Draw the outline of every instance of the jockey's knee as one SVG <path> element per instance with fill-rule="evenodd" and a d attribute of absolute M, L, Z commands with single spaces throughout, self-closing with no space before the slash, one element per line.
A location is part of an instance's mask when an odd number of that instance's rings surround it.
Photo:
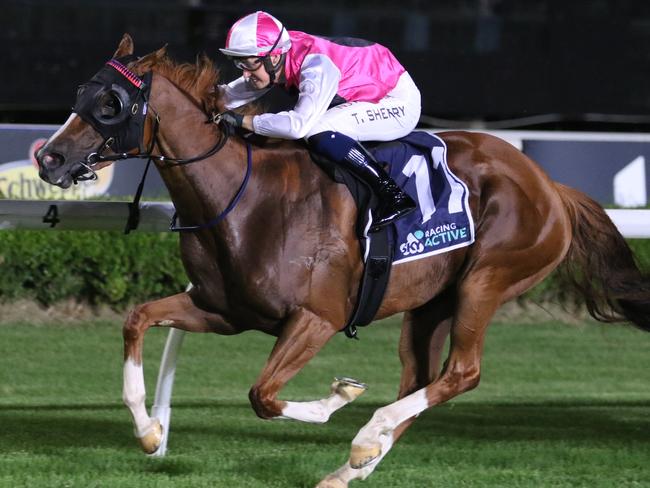
<path fill-rule="evenodd" d="M 341 133 L 333 131 L 324 131 L 312 135 L 307 138 L 307 142 L 312 149 L 318 153 L 325 156 L 334 161 L 342 161 L 348 154 L 351 148 L 355 146 L 356 142 L 351 138 Z"/>

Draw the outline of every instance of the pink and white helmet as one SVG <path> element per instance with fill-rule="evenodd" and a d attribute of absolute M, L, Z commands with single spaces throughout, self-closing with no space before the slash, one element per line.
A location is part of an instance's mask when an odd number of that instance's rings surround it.
<path fill-rule="evenodd" d="M 234 23 L 228 33 L 225 48 L 219 50 L 225 55 L 235 57 L 264 56 L 268 54 L 283 54 L 291 48 L 291 41 L 288 33 L 279 20 L 267 13 L 261 10 L 245 16 Z"/>

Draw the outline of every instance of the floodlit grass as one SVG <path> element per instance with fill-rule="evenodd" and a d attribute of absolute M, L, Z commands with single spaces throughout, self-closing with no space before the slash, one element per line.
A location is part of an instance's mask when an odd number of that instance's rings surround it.
<path fill-rule="evenodd" d="M 164 458 L 148 458 L 139 452 L 126 409 L 121 404 L 122 343 L 120 323 L 97 323 L 84 326 L 36 326 L 21 324 L 0 326 L 0 487 L 311 487 L 346 460 L 351 440 L 375 409 L 393 400 L 401 373 L 396 351 L 399 328 L 390 320 L 360 330 L 360 342 L 337 336 L 287 387 L 281 397 L 294 400 L 323 398 L 334 375 L 349 375 L 371 384 L 367 393 L 323 425 L 261 421 L 255 416 L 247 401 L 248 390 L 262 368 L 274 339 L 254 332 L 234 337 L 188 334 L 180 358 L 175 386 L 169 454 Z M 423 414 L 367 481 L 352 485 L 363 487 L 650 487 L 650 412 L 650 336 L 631 328 L 589 324 L 580 327 L 545 323 L 537 325 L 494 324 L 487 335 L 481 385 L 474 391 Z M 154 330 L 147 334 L 145 368 L 150 401 L 166 331 Z"/>

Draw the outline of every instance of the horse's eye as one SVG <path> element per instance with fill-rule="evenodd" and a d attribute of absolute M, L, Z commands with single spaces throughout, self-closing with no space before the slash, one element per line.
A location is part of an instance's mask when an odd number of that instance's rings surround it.
<path fill-rule="evenodd" d="M 122 101 L 116 92 L 112 91 L 108 91 L 101 95 L 98 101 L 98 113 L 100 117 L 106 119 L 110 119 L 116 117 L 121 111 L 123 107 Z"/>

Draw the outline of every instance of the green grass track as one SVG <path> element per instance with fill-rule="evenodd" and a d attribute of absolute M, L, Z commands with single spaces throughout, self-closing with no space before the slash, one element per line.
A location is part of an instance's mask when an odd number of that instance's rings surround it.
<path fill-rule="evenodd" d="M 370 384 L 368 392 L 322 425 L 257 419 L 246 397 L 273 344 L 273 338 L 252 331 L 235 337 L 187 335 L 177 368 L 168 456 L 149 459 L 138 450 L 127 411 L 121 402 L 122 347 L 121 324 L 101 322 L 81 326 L 12 324 L 0 326 L 0 487 L 193 487 L 311 487 L 346 460 L 351 440 L 377 408 L 394 400 L 400 375 L 397 345 L 399 330 L 396 320 L 388 320 L 360 330 L 360 342 L 338 336 L 283 390 L 282 399 L 309 400 L 325 397 L 334 375 L 352 376 Z M 444 405 L 425 412 L 368 479 L 352 487 L 649 487 L 650 477 L 650 336 L 633 328 L 589 323 L 579 326 L 547 322 L 534 325 L 496 323 L 489 328 L 480 387 Z M 151 330 L 145 340 L 145 371 L 150 405 L 166 331 Z"/>

